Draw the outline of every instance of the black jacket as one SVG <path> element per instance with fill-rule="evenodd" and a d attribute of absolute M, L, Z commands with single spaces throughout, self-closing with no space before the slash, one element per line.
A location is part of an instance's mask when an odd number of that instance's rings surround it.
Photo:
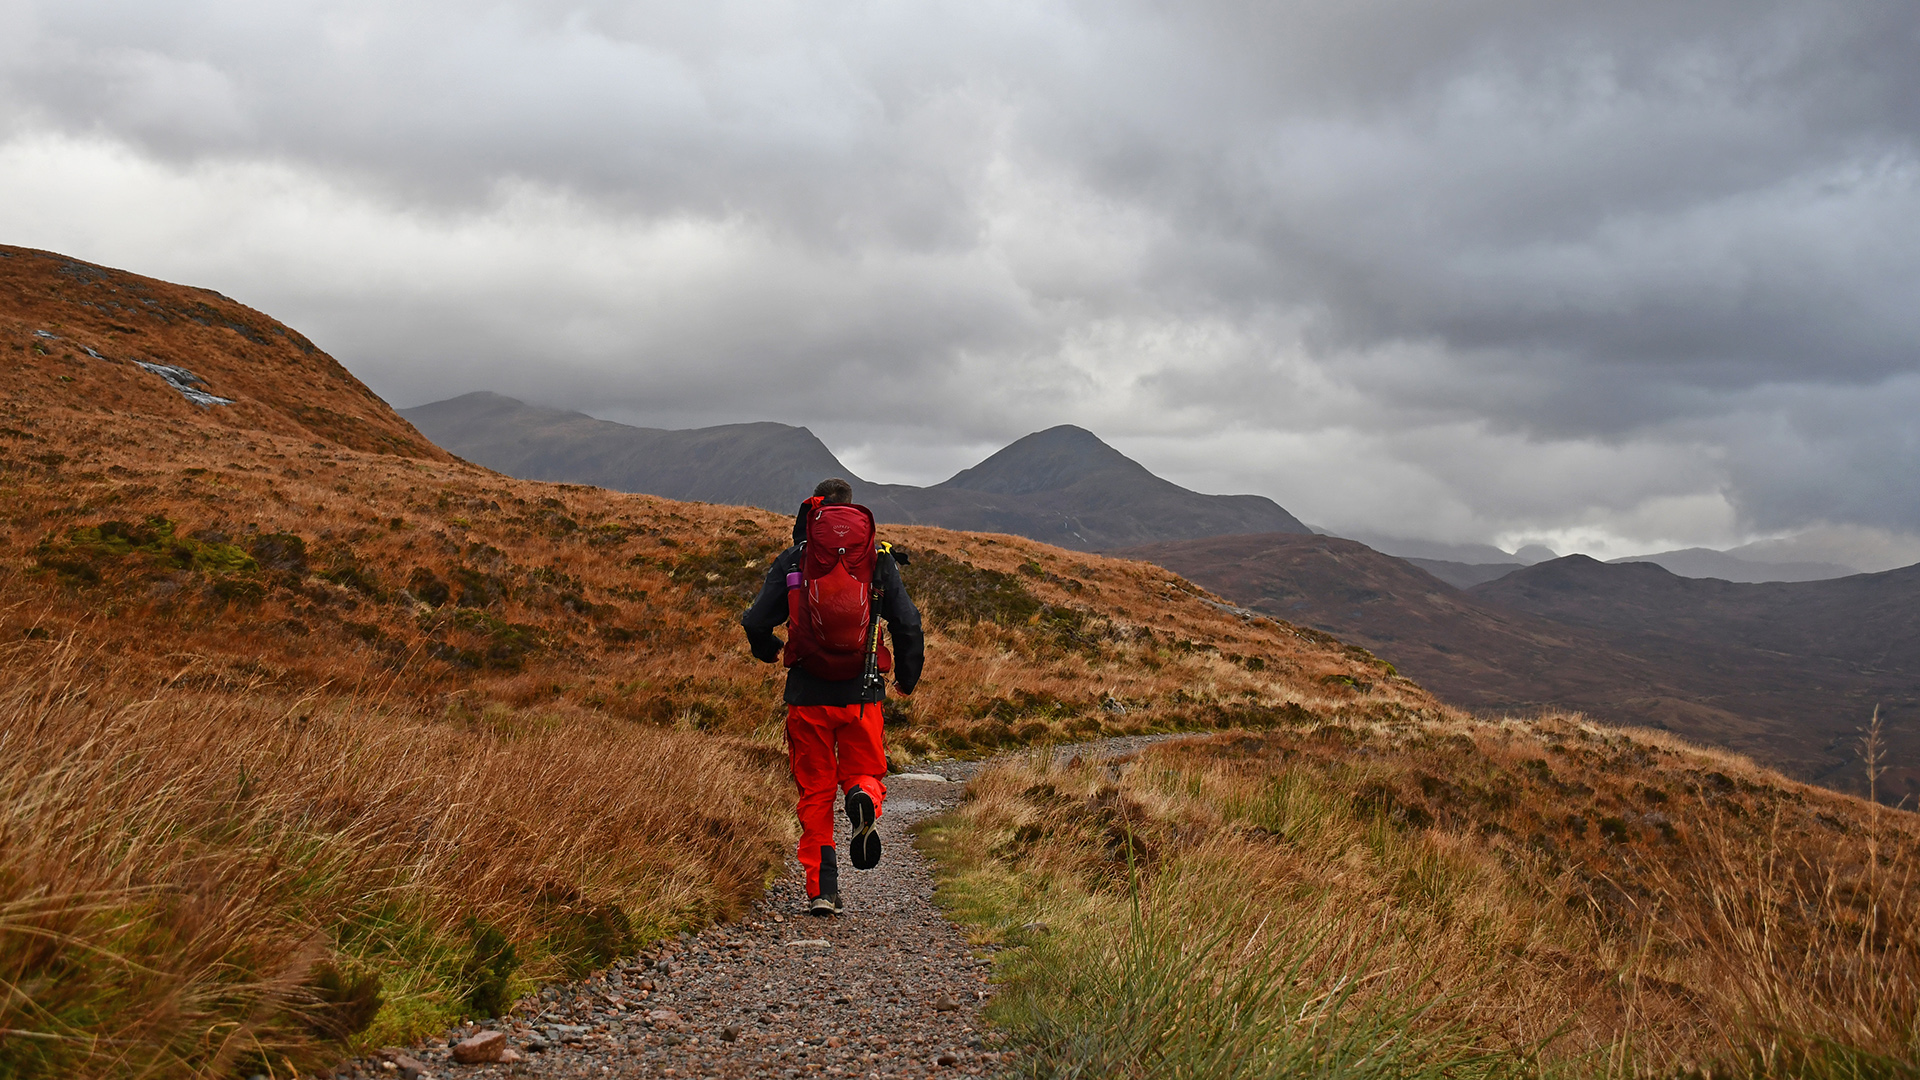
<path fill-rule="evenodd" d="M 907 594 L 894 559 L 883 553 L 876 562 L 875 574 L 883 589 L 880 614 L 886 623 L 894 661 L 894 679 L 902 694 L 910 694 L 919 680 L 924 662 L 924 639 L 919 612 Z M 787 574 L 796 568 L 803 550 L 797 545 L 785 551 L 771 564 L 759 595 L 741 618 L 754 657 L 769 663 L 779 661 L 783 643 L 773 630 L 788 619 Z M 836 681 L 819 678 L 798 667 L 789 668 L 784 698 L 788 705 L 844 705 L 883 700 L 885 684 L 866 692 L 862 677 Z"/>

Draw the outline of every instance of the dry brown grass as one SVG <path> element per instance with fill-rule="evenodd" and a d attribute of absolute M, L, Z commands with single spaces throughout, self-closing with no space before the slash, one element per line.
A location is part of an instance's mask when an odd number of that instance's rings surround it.
<path fill-rule="evenodd" d="M 1898 1073 L 1920 1059 L 1920 922 L 1914 876 L 1920 836 L 1910 816 L 1781 778 L 1728 755 L 1699 750 L 1656 735 L 1603 730 L 1571 718 L 1525 722 L 1324 724 L 1168 745 L 1117 767 L 1030 762 L 995 768 L 974 782 L 967 807 L 933 833 L 948 863 L 950 901 L 988 937 L 1024 942 L 1016 927 L 1033 918 L 1074 931 L 1046 947 L 1049 960 L 1014 966 L 1016 1027 L 1061 1000 L 1060 973 L 1123 949 L 1136 896 L 1174 941 L 1225 938 L 1242 960 L 1282 953 L 1311 981 L 1364 980 L 1368 993 L 1419 1006 L 1421 1025 L 1462 1027 L 1519 1062 L 1539 1048 L 1549 1068 L 1654 1076 L 1689 1070 L 1780 1075 L 1852 1068 Z"/>
<path fill-rule="evenodd" d="M 348 986 L 374 975 L 387 1007 L 364 1040 L 394 1039 L 478 1010 L 469 1003 L 490 952 L 477 935 L 491 928 L 517 949 L 507 993 L 591 964 L 675 929 L 737 914 L 777 864 L 775 785 L 767 755 L 687 732 L 533 713 L 503 714 L 492 728 L 427 719 L 367 697 L 171 692 L 145 697 L 116 677 L 113 663 L 68 643 L 9 645 L 0 722 L 0 1025 L 6 1075 L 226 1075 L 245 1067 L 287 1068 L 331 1055 L 353 1011 L 317 966 L 331 964 Z"/>
<path fill-rule="evenodd" d="M 568 934 L 584 940 L 608 903 L 646 932 L 730 912 L 756 889 L 785 816 L 777 774 L 781 670 L 751 661 L 736 621 L 791 527 L 784 515 L 511 479 L 407 445 L 410 429 L 321 353 L 222 302 L 141 284 L 167 311 L 125 333 L 95 321 L 109 286 L 83 275 L 0 294 L 0 351 L 14 356 L 0 426 L 0 647 L 12 648 L 4 682 L 9 786 L 4 977 L 33 994 L 8 998 L 4 1058 L 29 1043 L 76 1054 L 80 1073 L 216 1072 L 240 1055 L 321 1053 L 324 1032 L 302 1028 L 301 999 L 318 994 L 314 962 L 332 957 L 346 983 L 377 973 L 387 1001 L 367 1038 L 421 1030 L 454 1014 L 476 983 L 473 918 L 517 944 L 523 981 L 559 973 Z M 1279 720 L 1315 712 L 1355 717 L 1434 710 L 1430 698 L 1363 652 L 1277 622 L 1243 620 L 1159 567 L 1068 553 L 1016 538 L 890 527 L 886 537 L 922 555 L 907 577 L 929 612 L 929 674 L 889 728 L 894 756 L 989 750 L 1036 739 Z M 135 348 L 208 376 L 211 390 L 259 398 L 202 411 L 123 359 Z M 712 829 L 679 838 L 687 805 L 711 807 Z M 203 301 L 250 332 L 197 321 Z"/>
<path fill-rule="evenodd" d="M 194 659 L 190 676 L 200 687 L 281 691 L 377 684 L 426 708 L 555 705 L 654 723 L 690 717 L 703 729 L 745 734 L 767 728 L 777 714 L 780 672 L 748 658 L 736 621 L 791 526 L 780 514 L 507 479 L 475 468 L 308 446 L 257 433 L 193 431 L 144 455 L 92 439 L 93 418 L 57 411 L 30 421 L 70 456 L 57 466 L 0 461 L 0 481 L 13 509 L 0 531 L 0 633 L 78 634 L 163 680 Z M 1218 722 L 1227 711 L 1272 708 L 1433 710 L 1432 698 L 1366 654 L 1311 632 L 1222 612 L 1211 597 L 1158 567 L 1056 550 L 1031 541 L 904 526 L 882 530 L 893 542 L 935 558 L 963 595 L 942 614 L 930 607 L 930 668 L 895 750 L 977 752 L 1031 739 Z M 150 517 L 257 559 L 258 569 L 226 577 L 144 555 L 92 557 L 74 533 L 118 521 L 136 527 Z M 967 599 L 1010 592 L 1045 609 L 1037 621 Z M 304 566 L 274 565 L 263 540 L 296 536 L 305 548 Z M 917 563 L 906 570 L 910 591 L 925 591 L 935 570 Z M 447 602 L 434 609 L 419 602 L 434 581 L 448 588 Z"/>
<path fill-rule="evenodd" d="M 735 620 L 790 531 L 784 515 L 510 479 L 445 457 L 305 339 L 220 297 L 17 252 L 0 263 L 0 587 L 0 799 L 0 1075 L 217 1075 L 246 1062 L 329 1053 L 377 975 L 386 1002 L 365 1039 L 418 1031 L 501 994 L 685 921 L 727 916 L 759 888 L 785 824 L 778 756 L 781 671 L 749 660 Z M 1277 940 L 1314 943 L 1306 962 L 1429 1007 L 1421 1022 L 1467 1024 L 1489 1043 L 1630 1071 L 1666 1071 L 1752 1053 L 1762 1071 L 1831 1044 L 1914 1059 L 1912 819 L 1791 783 L 1732 758 L 1566 719 L 1500 725 L 1464 719 L 1363 651 L 1281 622 L 1244 618 L 1160 567 L 1063 551 L 1018 538 L 890 526 L 883 536 L 919 554 L 906 579 L 928 614 L 930 663 L 920 693 L 891 709 L 893 754 L 978 753 L 1039 741 L 1198 727 L 1269 731 L 1157 753 L 1123 771 L 996 769 L 947 838 L 977 911 L 1095 919 L 1061 944 L 1109 942 L 1128 925 L 1126 853 L 1137 855 L 1164 932 L 1231 931 L 1247 957 Z M 126 359 L 136 354 L 193 368 L 236 405 L 198 409 Z M 511 942 L 520 982 L 499 986 L 500 944 Z"/>

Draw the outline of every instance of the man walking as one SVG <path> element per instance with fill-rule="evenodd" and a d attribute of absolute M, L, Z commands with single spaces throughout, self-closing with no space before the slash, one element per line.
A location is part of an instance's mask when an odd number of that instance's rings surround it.
<path fill-rule="evenodd" d="M 855 869 L 870 869 L 880 862 L 881 846 L 875 823 L 883 808 L 887 766 L 883 738 L 884 673 L 892 670 L 899 693 L 910 696 L 921 674 L 925 650 L 920 615 L 905 590 L 892 549 L 876 540 L 871 511 L 853 504 L 851 486 L 842 478 L 822 481 L 797 514 L 793 545 L 774 560 L 758 597 L 741 618 L 753 654 L 764 663 L 782 659 L 788 669 L 784 700 L 788 707 L 786 729 L 791 771 L 799 790 L 797 813 L 803 830 L 797 856 L 805 872 L 810 913 L 825 916 L 842 913 L 833 832 L 833 801 L 836 790 L 845 790 L 845 811 L 853 829 L 849 852 Z M 784 647 L 773 628 L 785 623 L 789 631 Z M 880 641 L 880 620 L 884 620 L 892 650 Z"/>

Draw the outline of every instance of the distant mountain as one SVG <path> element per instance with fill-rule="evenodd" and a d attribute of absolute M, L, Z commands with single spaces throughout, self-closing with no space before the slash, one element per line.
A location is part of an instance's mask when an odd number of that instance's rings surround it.
<path fill-rule="evenodd" d="M 1609 560 L 1613 564 L 1639 562 L 1659 565 L 1677 575 L 1689 578 L 1711 578 L 1740 583 L 1788 582 L 1823 580 L 1848 576 L 1859 573 L 1855 568 L 1834 563 L 1816 562 L 1757 562 L 1722 551 L 1698 547 Z"/>
<path fill-rule="evenodd" d="M 1137 547 L 1117 554 L 1153 561 L 1247 607 L 1362 644 L 1446 700 L 1474 709 L 1525 710 L 1546 706 L 1582 710 L 1605 722 L 1651 726 L 1749 754 L 1797 776 L 1852 791 L 1862 787 L 1855 740 L 1878 703 L 1890 735 L 1888 791 L 1920 795 L 1920 624 L 1920 566 L 1878 574 L 1802 583 L 1746 584 L 1679 577 L 1651 563 L 1608 565 L 1578 555 L 1519 569 L 1463 593 L 1402 560 L 1332 536 L 1225 536 Z"/>
<path fill-rule="evenodd" d="M 1841 683 L 1859 678 L 1883 683 L 1888 693 L 1908 697 L 1920 690 L 1920 566 L 1813 582 L 1750 584 L 1678 576 L 1650 563 L 1604 564 L 1583 556 L 1570 556 L 1521 571 L 1469 591 L 1473 598 L 1599 632 L 1645 653 L 1671 647 L 1675 641 L 1706 642 L 1778 656 L 1829 661 L 1845 671 Z"/>
<path fill-rule="evenodd" d="M 1104 550 L 1132 544 L 1246 532 L 1307 534 L 1307 528 L 1272 500 L 1254 495 L 1203 495 L 1158 477 L 1081 428 L 1065 425 L 1023 437 L 976 466 L 927 489 L 900 485 L 867 485 L 856 489 L 883 521 L 937 525 L 955 529 L 1012 533 L 1079 550 Z"/>
<path fill-rule="evenodd" d="M 1413 557 L 1401 557 L 1407 562 L 1458 588 L 1464 589 L 1496 579 L 1523 568 L 1525 564 L 1519 562 L 1469 563 L 1448 560 Z"/>
<path fill-rule="evenodd" d="M 1027 436 L 945 482 L 927 488 L 871 483 L 854 476 L 809 430 L 772 422 L 683 430 L 637 428 L 482 392 L 404 410 L 401 414 L 441 447 L 478 464 L 524 479 L 568 481 L 686 500 L 748 505 L 789 513 L 827 476 L 845 476 L 883 523 L 926 524 L 964 530 L 1012 533 L 1083 551 L 1228 533 L 1307 532 L 1306 527 L 1272 500 L 1256 495 L 1201 495 L 1160 478 L 1083 429 L 1066 424 Z"/>
<path fill-rule="evenodd" d="M 1467 588 L 1499 578 L 1516 569 L 1559 557 L 1542 545 L 1528 545 L 1511 554 L 1489 544 L 1462 544 L 1354 533 L 1344 534 L 1379 552 L 1409 561 L 1457 587 Z M 1642 562 L 1660 565 L 1680 576 L 1694 578 L 1713 578 L 1746 583 L 1810 581 L 1840 577 L 1861 572 L 1853 567 L 1831 562 L 1764 560 L 1706 548 L 1690 548 L 1609 560 L 1614 563 Z"/>
<path fill-rule="evenodd" d="M 688 430 L 640 428 L 596 419 L 581 413 L 535 406 L 494 393 L 479 392 L 400 411 L 428 439 L 460 457 L 519 479 L 573 482 L 688 501 L 746 505 L 791 513 L 823 477 L 847 474 L 844 465 L 808 430 L 770 422 L 739 424 Z"/>
<path fill-rule="evenodd" d="M 1454 543 L 1347 530 L 1331 533 L 1363 544 L 1377 552 L 1403 559 L 1424 559 L 1470 565 L 1510 564 L 1517 567 L 1540 561 L 1542 558 L 1525 558 L 1492 545 L 1481 543 Z M 1549 550 L 1538 549 L 1544 558 L 1555 557 Z"/>
<path fill-rule="evenodd" d="M 1645 663 L 1610 649 L 1594 634 L 1485 603 L 1404 561 L 1375 551 L 1355 541 L 1328 536 L 1227 536 L 1125 549 L 1114 554 L 1154 562 L 1246 607 L 1362 644 L 1447 701 L 1481 710 L 1524 709 L 1574 701 L 1576 709 L 1627 687 L 1643 696 L 1658 695 L 1659 678 Z M 1638 712 L 1625 722 L 1645 722 Z"/>
<path fill-rule="evenodd" d="M 1920 533 L 1902 533 L 1864 526 L 1818 525 L 1789 536 L 1757 541 L 1726 550 L 1728 554 L 1753 562 L 1766 563 L 1823 563 L 1843 565 L 1860 572 L 1880 572 L 1920 563 Z"/>

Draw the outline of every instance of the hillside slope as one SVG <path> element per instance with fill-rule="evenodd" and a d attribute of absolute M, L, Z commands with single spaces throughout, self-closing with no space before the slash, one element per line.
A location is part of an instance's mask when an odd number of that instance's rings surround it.
<path fill-rule="evenodd" d="M 932 487 L 870 483 L 854 475 L 807 429 L 765 422 L 681 430 L 639 428 L 531 405 L 491 393 L 475 393 L 406 410 L 402 413 L 438 444 L 476 463 L 522 478 L 595 484 L 617 490 L 791 512 L 822 477 L 847 477 L 883 524 L 932 524 L 951 529 L 1010 533 L 1077 550 L 1104 550 L 1129 544 L 1231 533 L 1309 531 L 1270 498 L 1200 494 L 1161 479 L 1083 429 L 1066 424 L 1023 437 L 976 466 Z"/>
<path fill-rule="evenodd" d="M 544 981 L 567 978 L 681 928 L 738 915 L 778 865 L 791 832 L 780 743 L 780 669 L 751 660 L 736 621 L 789 532 L 790 515 L 509 478 L 445 455 L 293 331 L 217 296 L 39 253 L 9 250 L 0 262 L 0 361 L 10 388 L 0 421 L 0 645 L 7 673 L 0 683 L 0 980 L 33 993 L 0 997 L 0 1057 L 17 1077 L 241 1075 L 328 1063 L 348 1045 L 392 1045 L 466 1016 L 485 1016 Z M 932 659 L 918 694 L 890 705 L 889 746 L 896 761 L 1083 735 L 1294 723 L 1321 715 L 1416 714 L 1439 706 L 1362 651 L 1279 623 L 1244 620 L 1161 568 L 1061 550 L 1018 538 L 891 525 L 885 535 L 915 552 L 906 579 L 925 616 Z M 185 389 L 227 400 L 202 405 L 133 359 L 171 368 Z"/>
<path fill-rule="evenodd" d="M 1920 567 L 1802 582 L 1744 583 L 1682 577 L 1650 563 L 1603 564 L 1583 556 L 1567 556 L 1468 590 L 1473 599 L 1591 634 L 1610 649 L 1659 663 L 1696 698 L 1732 712 L 1774 722 L 1792 739 L 1774 752 L 1791 764 L 1796 754 L 1807 754 L 1801 775 L 1820 777 L 1847 769 L 1858 731 L 1877 706 L 1888 723 L 1890 779 L 1896 790 L 1920 795 L 1920 615 Z"/>
<path fill-rule="evenodd" d="M 1918 569 L 1819 582 L 1753 586 L 1680 578 L 1652 564 L 1604 565 L 1576 555 L 1522 569 L 1462 592 L 1401 561 L 1337 537 L 1220 537 L 1130 549 L 1124 554 L 1156 562 L 1246 606 L 1363 644 L 1451 703 L 1479 710 L 1577 709 L 1607 722 L 1655 727 L 1752 755 L 1798 777 L 1856 791 L 1863 786 L 1854 744 L 1877 703 L 1889 721 L 1887 792 L 1895 797 L 1920 793 L 1920 740 L 1908 733 L 1920 695 Z"/>
<path fill-rule="evenodd" d="M 273 351 L 188 304 L 199 292 L 10 252 L 0 328 L 12 328 L 0 490 L 0 954 L 0 1063 L 18 1077 L 313 1075 L 351 1049 L 398 1045 L 696 926 L 739 918 L 793 843 L 778 671 L 748 658 L 736 619 L 789 534 L 787 514 L 509 478 L 427 448 L 361 387 L 241 308 L 207 304 L 276 346 Z M 1719 836 L 1741 867 L 1772 858 L 1752 840 L 1764 815 L 1784 812 L 1789 836 L 1846 836 L 1846 847 L 1809 845 L 1806 875 L 1839 874 L 1838 909 L 1784 908 L 1820 974 L 1821 1027 L 1878 1048 L 1884 1007 L 1912 1001 L 1911 918 L 1869 921 L 1870 969 L 1825 943 L 1861 940 L 1856 849 L 1879 851 L 1898 890 L 1912 838 L 1860 801 L 1808 788 L 1740 760 L 1569 721 L 1471 723 L 1365 650 L 1283 620 L 1247 614 L 1162 567 L 1003 536 L 892 524 L 883 535 L 914 553 L 905 578 L 927 621 L 929 665 L 920 691 L 888 705 L 888 747 L 897 762 L 1093 736 L 1206 729 L 1288 785 L 1290 762 L 1350 764 L 1324 800 L 1344 839 L 1333 863 L 1268 868 L 1261 886 L 1300 900 L 1339 887 L 1415 897 L 1447 927 L 1481 926 L 1474 910 L 1440 911 L 1459 884 L 1569 848 L 1572 868 L 1603 867 L 1555 905 L 1565 938 L 1510 942 L 1600 1003 L 1633 1003 L 1655 913 L 1712 914 L 1654 872 Z M 1297 840 L 1269 790 L 1234 802 L 1260 822 L 1208 821 L 1202 800 L 1172 795 L 1144 816 L 1103 770 L 1082 770 L 1088 796 L 1031 782 L 996 791 L 1071 820 L 1057 844 L 1043 815 L 1015 824 L 992 857 L 1037 868 L 1022 852 L 1062 846 L 1116 897 L 1132 867 L 1154 874 L 1152 854 L 1212 856 L 1228 843 L 1283 856 Z M 1660 996 L 1677 1024 L 1738 1023 L 1663 951 Z M 190 369 L 233 405 L 195 405 L 125 353 Z M 1538 814 L 1517 796 L 1539 788 L 1562 800 Z M 128 298 L 163 310 L 148 325 L 127 318 Z M 1376 891 L 1367 852 L 1393 857 Z M 89 329 L 97 306 L 131 329 Z M 1157 768 L 1128 776 L 1127 787 L 1167 782 Z M 631 1038 L 663 1037 L 629 1016 Z M 1266 783 L 1229 761 L 1235 783 Z"/>
<path fill-rule="evenodd" d="M 146 438 L 155 424 L 263 433 L 353 450 L 435 461 L 449 459 L 338 363 L 297 332 L 260 313 L 209 290 L 181 286 L 32 249 L 0 246 L 0 348 L 10 355 L 4 366 L 7 413 L 15 419 L 4 435 L 19 453 L 44 453 L 33 417 L 69 409 L 99 419 L 99 428 L 124 443 Z M 186 392 L 229 400 L 218 404 L 194 404 Z"/>

